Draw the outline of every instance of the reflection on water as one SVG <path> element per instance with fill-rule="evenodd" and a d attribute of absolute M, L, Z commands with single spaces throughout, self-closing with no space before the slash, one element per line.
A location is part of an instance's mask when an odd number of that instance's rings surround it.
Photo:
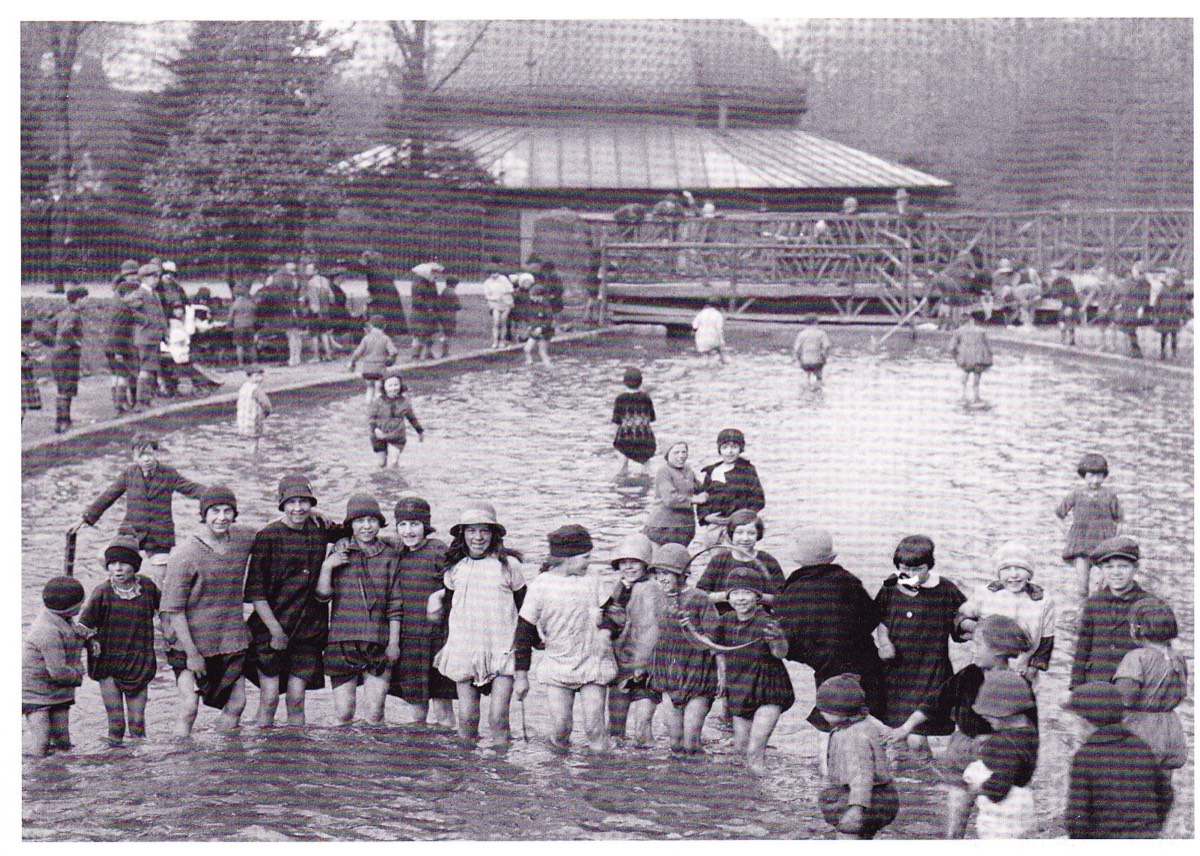
<path fill-rule="evenodd" d="M 363 488 L 377 493 L 387 510 L 400 492 L 412 489 L 429 499 L 443 536 L 466 497 L 485 497 L 496 504 L 510 544 L 540 561 L 546 532 L 570 520 L 592 529 L 598 556 L 644 520 L 650 485 L 637 479 L 617 484 L 609 418 L 624 364 L 638 363 L 657 407 L 659 440 L 687 439 L 697 468 L 715 457 L 715 434 L 725 426 L 742 427 L 768 496 L 766 549 L 780 555 L 791 525 L 813 523 L 831 529 L 840 560 L 874 592 L 888 572 L 895 542 L 906 533 L 925 532 L 936 540 L 938 569 L 966 590 L 992 577 L 988 556 L 1004 540 L 1022 537 L 1042 560 L 1036 580 L 1067 605 L 1072 577 L 1059 558 L 1065 534 L 1052 509 L 1075 483 L 1074 464 L 1084 450 L 1105 452 L 1130 532 L 1142 540 L 1146 586 L 1172 602 L 1189 651 L 1193 640 L 1193 405 L 1189 383 L 1003 351 L 982 385 L 991 410 L 963 410 L 957 371 L 931 343 L 871 351 L 864 336 L 838 331 L 823 393 L 808 393 L 787 352 L 789 341 L 767 335 L 723 369 L 700 363 L 687 342 L 635 337 L 565 347 L 553 368 L 528 370 L 512 362 L 410 378 L 414 407 L 429 431 L 423 444 L 411 437 L 399 473 L 376 470 L 359 396 L 320 401 L 270 420 L 260 465 L 249 460 L 231 422 L 164 436 L 168 459 L 190 477 L 234 485 L 245 522 L 263 523 L 274 513 L 276 480 L 288 469 L 309 473 L 324 512 L 340 519 L 347 496 Z M 530 740 L 505 751 L 460 746 L 447 733 L 412 727 L 332 729 L 329 691 L 309 695 L 309 730 L 221 735 L 205 730 L 214 712 L 206 710 L 191 744 L 174 744 L 166 735 L 174 708 L 172 676 L 164 664 L 150 689 L 149 741 L 112 750 L 103 748 L 104 714 L 95 683 L 85 682 L 72 713 L 73 753 L 24 766 L 25 837 L 54 839 L 379 839 L 782 838 L 829 837 L 818 808 L 814 732 L 802 721 L 812 702 L 811 672 L 792 665 L 799 701 L 781 720 L 768 755 L 769 776 L 756 781 L 737 764 L 725 735 L 708 730 L 710 758 L 693 762 L 672 758 L 661 743 L 648 753 L 621 749 L 609 759 L 552 755 L 538 737 L 545 729 L 537 688 L 527 701 Z M 33 620 L 42 582 L 61 565 L 62 533 L 127 460 L 126 449 L 113 445 L 92 458 L 28 477 L 23 484 L 23 622 Z M 1043 740 L 1037 787 L 1042 833 L 1060 836 L 1068 758 L 1079 737 L 1073 717 L 1061 712 L 1074 637 L 1062 626 L 1052 666 L 1040 689 Z M 929 770 L 903 755 L 898 770 L 902 814 L 880 837 L 932 837 L 938 833 L 940 799 Z M 99 555 L 119 522 L 119 508 L 80 535 L 78 572 L 89 589 L 101 578 Z M 1169 833 L 1192 835 L 1191 763 L 1175 778 L 1179 802 Z M 194 527 L 196 504 L 180 498 L 175 511 L 180 533 Z M 388 721 L 404 722 L 403 706 L 391 699 Z M 1190 697 L 1179 710 L 1191 735 L 1193 709 Z"/>

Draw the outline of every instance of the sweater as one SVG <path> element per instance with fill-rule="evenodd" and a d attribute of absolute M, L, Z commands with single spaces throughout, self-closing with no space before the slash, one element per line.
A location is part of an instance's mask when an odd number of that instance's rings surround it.
<path fill-rule="evenodd" d="M 1085 601 L 1081 616 L 1069 686 L 1073 688 L 1089 682 L 1110 682 L 1125 654 L 1137 647 L 1130 634 L 1129 612 L 1135 602 L 1151 595 L 1134 582 L 1130 590 L 1122 596 L 1114 595 L 1106 585 Z"/>
<path fill-rule="evenodd" d="M 84 672 L 81 658 L 82 638 L 68 619 L 43 609 L 34 620 L 22 642 L 22 703 L 48 706 L 74 702 L 75 687 L 81 685 Z"/>

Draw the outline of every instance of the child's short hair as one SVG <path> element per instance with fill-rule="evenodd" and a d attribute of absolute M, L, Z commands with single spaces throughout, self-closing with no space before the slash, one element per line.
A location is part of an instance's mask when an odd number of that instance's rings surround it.
<path fill-rule="evenodd" d="M 1177 621 L 1172 609 L 1167 603 L 1156 597 L 1148 597 L 1139 600 L 1131 607 L 1129 621 L 1136 634 L 1147 641 L 1165 643 L 1178 637 Z"/>
<path fill-rule="evenodd" d="M 382 328 L 385 324 L 383 316 L 378 314 L 371 314 L 366 317 L 365 323 L 376 328 Z"/>
<path fill-rule="evenodd" d="M 642 372 L 637 367 L 628 367 L 624 370 L 623 379 L 624 385 L 632 389 L 637 389 L 641 387 L 643 380 Z"/>
<path fill-rule="evenodd" d="M 156 438 L 144 433 L 139 433 L 134 435 L 131 441 L 131 448 L 135 453 L 140 452 L 147 448 L 151 448 L 157 451 L 159 448 L 159 444 Z"/>
<path fill-rule="evenodd" d="M 752 523 L 755 525 L 757 539 L 760 540 L 764 537 L 765 530 L 765 526 L 762 520 L 755 512 L 745 509 L 740 509 L 734 511 L 729 517 L 726 524 L 726 530 L 729 536 L 732 536 L 735 530 L 740 526 Z"/>
<path fill-rule="evenodd" d="M 1077 467 L 1078 476 L 1082 477 L 1088 473 L 1097 473 L 1106 476 L 1109 474 L 1108 465 L 1104 456 L 1097 453 L 1087 453 L 1081 458 Z"/>
<path fill-rule="evenodd" d="M 934 542 L 925 535 L 910 535 L 901 540 L 895 550 L 893 558 L 893 565 L 898 568 L 902 565 L 909 567 L 925 566 L 931 569 L 934 567 Z"/>

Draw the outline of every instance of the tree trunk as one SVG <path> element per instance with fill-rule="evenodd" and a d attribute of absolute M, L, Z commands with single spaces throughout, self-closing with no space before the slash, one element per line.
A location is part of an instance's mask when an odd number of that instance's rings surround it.
<path fill-rule="evenodd" d="M 66 274 L 67 246 L 71 231 L 73 154 L 70 130 L 70 85 L 80 36 L 86 27 L 86 23 L 66 21 L 56 24 L 51 50 L 53 63 L 51 79 L 50 108 L 56 140 L 50 184 L 51 210 L 51 233 L 50 262 L 54 291 L 62 291 Z"/>

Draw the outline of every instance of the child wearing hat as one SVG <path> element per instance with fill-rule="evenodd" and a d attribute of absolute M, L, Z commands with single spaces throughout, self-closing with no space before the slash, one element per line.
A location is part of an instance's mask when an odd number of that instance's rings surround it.
<path fill-rule="evenodd" d="M 1074 688 L 1065 707 L 1088 722 L 1091 733 L 1072 758 L 1065 820 L 1069 837 L 1073 839 L 1106 839 L 1157 838 L 1161 832 L 1174 800 L 1169 775 L 1164 775 L 1150 746 L 1122 723 L 1124 709 L 1120 690 L 1109 682 L 1090 682 Z"/>
<path fill-rule="evenodd" d="M 663 591 L 651 577 L 649 565 L 653 557 L 654 544 L 643 533 L 632 533 L 618 542 L 610 557 L 611 565 L 620 577 L 602 608 L 604 618 L 614 635 L 612 643 L 618 671 L 609 691 L 609 735 L 628 737 L 638 748 L 651 742 L 653 713 L 662 699 L 662 694 L 648 686 L 650 662 L 657 639 L 664 602 Z"/>
<path fill-rule="evenodd" d="M 1078 476 L 1083 480 L 1083 486 L 1071 491 L 1057 506 L 1055 513 L 1059 520 L 1065 520 L 1070 514 L 1071 522 L 1062 556 L 1065 562 L 1072 563 L 1076 570 L 1081 603 L 1090 593 L 1090 571 L 1092 563 L 1089 554 L 1101 541 L 1116 536 L 1122 517 L 1118 498 L 1112 490 L 1103 486 L 1109 472 L 1106 459 L 1098 453 L 1089 452 L 1081 458 L 1077 467 Z"/>
<path fill-rule="evenodd" d="M 816 709 L 828 725 L 830 735 L 826 755 L 826 785 L 820 796 L 822 814 L 827 822 L 836 829 L 838 839 L 872 839 L 878 831 L 890 824 L 898 814 L 899 800 L 892 779 L 886 744 L 886 728 L 869 714 L 863 690 L 856 675 L 843 674 L 825 680 L 817 690 Z"/>
<path fill-rule="evenodd" d="M 947 787 L 945 819 L 945 838 L 960 839 L 964 836 L 969 816 L 970 802 L 963 777 L 964 770 L 978 758 L 980 744 L 992 730 L 990 723 L 972 709 L 988 672 L 995 669 L 1008 670 L 1010 661 L 1031 649 L 1032 645 L 1024 630 L 1006 615 L 988 615 L 979 620 L 971 639 L 971 661 L 925 698 L 902 725 L 893 730 L 890 740 L 904 740 L 926 721 L 948 718 L 954 723 L 954 729 L 938 761 L 941 783 Z M 1029 712 L 1036 716 L 1036 707 Z"/>
<path fill-rule="evenodd" d="M 723 333 L 725 318 L 719 307 L 719 301 L 714 297 L 709 297 L 704 306 L 693 319 L 692 327 L 695 332 L 695 348 L 700 355 L 710 355 L 723 366 L 726 362 L 724 352 L 725 342 Z"/>
<path fill-rule="evenodd" d="M 69 708 L 74 702 L 75 688 L 81 685 L 84 673 L 80 651 L 84 643 L 84 635 L 72 621 L 83 603 L 85 594 L 82 585 L 72 577 L 55 576 L 43 586 L 43 609 L 33 621 L 22 642 L 22 711 L 28 729 L 24 752 L 26 756 L 41 757 L 53 751 L 64 751 L 71 748 L 69 729 Z"/>
<path fill-rule="evenodd" d="M 643 379 L 641 371 L 633 366 L 624 370 L 623 382 L 627 390 L 619 394 L 615 400 L 611 422 L 618 426 L 613 445 L 621 458 L 620 476 L 625 476 L 630 460 L 642 465 L 644 471 L 648 472 L 648 463 L 655 453 L 656 440 L 650 423 L 655 421 L 656 416 L 652 400 L 648 394 L 641 390 Z"/>
<path fill-rule="evenodd" d="M 79 618 L 79 624 L 94 632 L 89 652 L 88 663 L 89 677 L 98 682 L 108 719 L 108 743 L 119 744 L 125 736 L 127 722 L 129 737 L 145 738 L 145 711 L 148 698 L 147 690 L 158 669 L 154 647 L 154 615 L 160 609 L 161 593 L 153 581 L 137 573 L 142 563 L 135 537 L 119 534 L 103 553 L 108 579 L 93 590 Z"/>
<path fill-rule="evenodd" d="M 1148 597 L 1135 602 L 1130 611 L 1130 635 L 1138 646 L 1125 655 L 1114 674 L 1113 682 L 1120 692 L 1126 708 L 1125 725 L 1149 745 L 1169 778 L 1169 771 L 1184 766 L 1188 756 L 1188 746 L 1182 723 L 1176 709 L 1187 695 L 1188 671 L 1185 657 L 1171 646 L 1178 633 L 1176 618 L 1169 605 L 1156 597 Z"/>
<path fill-rule="evenodd" d="M 257 364 L 250 364 L 245 368 L 246 380 L 240 388 L 236 408 L 236 427 L 238 435 L 250 441 L 252 455 L 257 458 L 260 441 L 263 435 L 263 424 L 266 418 L 271 412 L 271 400 L 262 388 L 265 373 L 263 367 Z"/>
<path fill-rule="evenodd" d="M 787 653 L 788 645 L 783 631 L 762 607 L 765 585 L 764 575 L 754 568 L 738 567 L 730 572 L 726 581 L 730 611 L 722 615 L 713 635 L 713 641 L 730 648 L 723 653 L 726 694 L 726 709 L 733 719 L 734 751 L 746 753 L 748 767 L 755 773 L 765 773 L 765 749 L 780 716 L 793 705 L 795 698 L 791 680 L 782 659 Z"/>
<path fill-rule="evenodd" d="M 804 328 L 797 334 L 792 351 L 793 358 L 806 373 L 809 389 L 819 388 L 823 383 L 822 373 L 832 346 L 828 336 L 819 326 L 820 320 L 816 314 L 809 314 L 803 318 Z"/>
<path fill-rule="evenodd" d="M 612 652 L 611 632 L 601 619 L 601 606 L 608 596 L 597 574 L 588 574 L 588 564 L 593 546 L 588 530 L 576 524 L 568 524 L 548 534 L 550 557 L 543 572 L 530 582 L 520 612 L 514 639 L 515 669 L 513 696 L 522 702 L 528 693 L 532 649 L 539 639 L 545 644 L 534 675 L 546 689 L 551 726 L 550 745 L 563 751 L 569 747 L 575 699 L 580 699 L 585 733 L 591 752 L 604 753 L 610 749 L 606 718 L 607 685 L 617 676 L 617 664 Z"/>
<path fill-rule="evenodd" d="M 200 500 L 200 527 L 181 542 L 169 557 L 160 608 L 167 660 L 175 674 L 179 701 L 174 734 L 185 738 L 191 734 L 202 700 L 205 706 L 220 710 L 219 730 L 236 729 L 247 702 L 243 677 L 251 636 L 243 615 L 243 598 L 246 569 L 256 537 L 253 528 L 236 524 L 238 511 L 236 495 L 225 485 L 207 486 Z"/>
<path fill-rule="evenodd" d="M 962 399 L 964 404 L 981 402 L 979 388 L 982 374 L 993 365 L 993 357 L 988 338 L 984 330 L 976 323 L 980 310 L 976 310 L 968 315 L 962 324 L 954 333 L 949 346 L 950 354 L 964 373 Z M 970 382 L 973 398 L 968 398 L 968 386 Z"/>
<path fill-rule="evenodd" d="M 887 697 L 886 724 L 895 727 L 902 725 L 925 698 L 948 680 L 953 673 L 949 650 L 949 640 L 964 641 L 957 628 L 958 609 L 967 600 L 955 584 L 935 573 L 934 541 L 923 535 L 911 535 L 901 539 L 894 552 L 893 563 L 897 573 L 885 579 L 874 601 L 879 617 L 878 635 L 882 658 L 887 664 L 885 675 Z M 929 754 L 928 735 L 949 735 L 954 730 L 948 716 L 936 715 L 926 719 L 909 734 L 907 741 L 910 748 Z"/>
<path fill-rule="evenodd" d="M 324 688 L 322 656 L 328 637 L 328 605 L 317 597 L 316 587 L 329 545 L 340 538 L 344 530 L 324 527 L 310 516 L 317 502 L 307 476 L 289 473 L 281 478 L 278 489 L 279 508 L 283 516 L 260 530 L 255 537 L 246 574 L 244 599 L 255 608 L 248 622 L 251 635 L 246 676 L 260 687 L 259 723 L 263 727 L 273 726 L 281 691 L 286 691 L 287 725 L 305 725 L 305 691 Z"/>
<path fill-rule="evenodd" d="M 960 632 L 968 636 L 981 618 L 990 615 L 1005 615 L 1017 622 L 1034 644 L 1034 648 L 1014 658 L 1011 668 L 1021 674 L 1036 688 L 1038 675 L 1048 669 L 1055 641 L 1056 607 L 1054 600 L 1043 588 L 1031 582 L 1035 568 L 1032 551 L 1019 542 L 1009 542 L 999 547 L 995 559 L 997 578 L 979 589 L 959 610 L 958 621 Z"/>
<path fill-rule="evenodd" d="M 988 671 L 972 709 L 989 722 L 993 732 L 979 744 L 979 757 L 964 769 L 963 778 L 978 809 L 976 825 L 978 838 L 1029 838 L 1037 824 L 1030 783 L 1036 768 L 1039 741 L 1038 732 L 1030 713 L 1036 706 L 1028 681 L 1011 671 L 994 669 Z"/>
<path fill-rule="evenodd" d="M 351 355 L 348 368 L 350 372 L 354 372 L 356 364 L 361 363 L 361 375 L 365 383 L 365 391 L 366 401 L 369 407 L 379 393 L 384 372 L 399 356 L 399 352 L 394 343 L 385 331 L 385 317 L 373 313 L 365 320 L 363 337 Z"/>
<path fill-rule="evenodd" d="M 367 723 L 381 725 L 393 664 L 400 658 L 400 635 L 402 608 L 398 582 L 399 554 L 394 548 L 380 539 L 379 535 L 386 522 L 377 500 L 368 494 L 354 494 L 348 500 L 344 525 L 352 530 L 352 537 L 338 540 L 321 566 L 315 593 L 316 600 L 330 604 L 329 632 L 322 665 L 332 684 L 337 725 L 348 725 L 355 719 L 357 686 L 363 684 Z"/>
<path fill-rule="evenodd" d="M 417 418 L 410 402 L 405 396 L 406 387 L 400 375 L 399 369 L 389 367 L 384 373 L 382 394 L 372 402 L 369 409 L 368 424 L 372 448 L 378 458 L 380 468 L 398 467 L 399 457 L 406 444 L 406 419 L 418 434 L 419 441 L 423 442 L 424 430 Z"/>
<path fill-rule="evenodd" d="M 710 526 L 708 537 L 711 543 L 716 543 L 727 522 L 727 518 L 740 508 L 759 513 L 765 506 L 765 497 L 756 467 L 742 456 L 746 443 L 744 433 L 738 429 L 727 428 L 719 432 L 717 439 L 719 460 L 701 469 L 701 491 L 706 494 L 706 501 L 697 508 L 701 520 Z"/>
<path fill-rule="evenodd" d="M 1102 572 L 1104 579 L 1102 587 L 1085 601 L 1081 614 L 1070 680 L 1070 688 L 1094 681 L 1111 681 L 1123 657 L 1137 646 L 1131 635 L 1129 619 L 1131 608 L 1138 601 L 1152 595 L 1139 585 L 1135 578 L 1139 567 L 1140 550 L 1138 542 L 1129 536 L 1115 536 L 1101 542 L 1090 553 L 1091 560 Z"/>
<path fill-rule="evenodd" d="M 718 692 L 717 669 L 713 650 L 695 635 L 712 636 L 719 618 L 703 592 L 684 588 L 690 569 L 691 556 L 683 545 L 669 543 L 655 547 L 650 565 L 664 596 L 658 635 L 651 657 L 649 687 L 668 696 L 668 724 L 672 751 L 698 754 L 702 751 L 701 736 L 704 721 Z"/>
<path fill-rule="evenodd" d="M 434 657 L 445 642 L 446 632 L 445 620 L 430 622 L 426 615 L 429 597 L 441 589 L 447 549 L 445 542 L 430 536 L 436 531 L 431 522 L 431 509 L 428 501 L 416 496 L 404 496 L 397 500 L 394 509 L 395 546 L 399 554 L 397 575 L 401 609 L 400 658 L 393 667 L 389 695 L 398 697 L 409 706 L 413 722 L 454 727 L 452 700 L 457 697 L 456 685 L 433 667 Z"/>
<path fill-rule="evenodd" d="M 452 541 L 446 555 L 443 588 L 429 598 L 429 616 L 435 620 L 447 617 L 447 639 L 433 661 L 435 668 L 458 686 L 458 734 L 465 740 L 479 739 L 480 694 L 490 694 L 489 724 L 491 742 L 502 743 L 510 739 L 509 705 L 512 693 L 515 667 L 513 645 L 519 610 L 527 592 L 521 554 L 506 547 L 503 540 L 507 530 L 498 521 L 493 505 L 480 501 L 463 508 L 458 521 L 450 530 Z"/>

